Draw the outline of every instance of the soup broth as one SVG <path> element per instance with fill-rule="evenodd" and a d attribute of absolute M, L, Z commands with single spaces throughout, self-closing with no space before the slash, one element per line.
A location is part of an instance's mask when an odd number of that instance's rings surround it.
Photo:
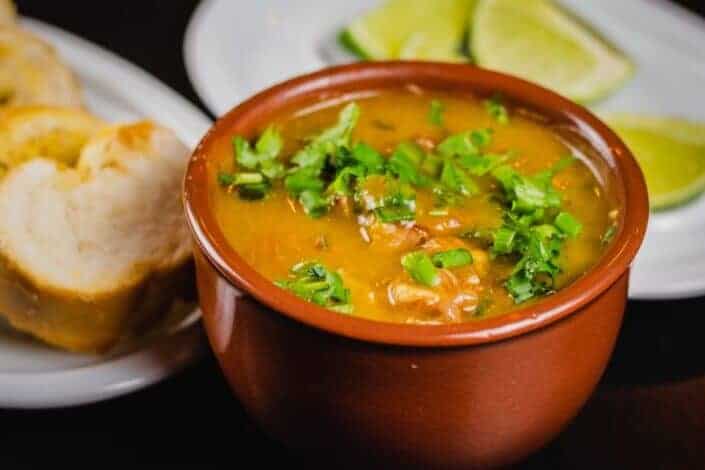
<path fill-rule="evenodd" d="M 211 168 L 210 201 L 219 226 L 230 244 L 261 274 L 303 298 L 340 312 L 381 321 L 412 323 L 455 323 L 496 316 L 559 290 L 589 270 L 599 258 L 614 229 L 617 212 L 585 159 L 542 117 L 502 102 L 499 98 L 483 99 L 472 95 L 406 88 L 373 93 L 315 105 L 278 118 L 251 143 L 237 136 L 217 142 Z"/>

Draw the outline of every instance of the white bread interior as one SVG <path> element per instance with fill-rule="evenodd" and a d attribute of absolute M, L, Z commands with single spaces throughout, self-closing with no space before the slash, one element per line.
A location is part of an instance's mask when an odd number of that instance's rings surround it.
<path fill-rule="evenodd" d="M 0 310 L 14 326 L 57 346 L 78 351 L 99 351 L 107 349 L 133 328 L 155 314 L 179 292 L 190 253 L 190 240 L 182 213 L 181 184 L 189 150 L 170 131 L 149 122 L 105 128 L 91 137 L 83 147 L 74 167 L 50 158 L 33 158 L 10 168 L 0 183 Z"/>

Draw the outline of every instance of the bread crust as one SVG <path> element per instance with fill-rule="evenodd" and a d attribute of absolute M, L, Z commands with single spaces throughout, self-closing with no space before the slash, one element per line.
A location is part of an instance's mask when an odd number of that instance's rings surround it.
<path fill-rule="evenodd" d="M 125 125 L 104 127 L 89 136 L 74 163 L 39 156 L 8 163 L 8 172 L 0 182 L 0 311 L 14 327 L 55 346 L 74 351 L 103 352 L 164 313 L 174 299 L 189 291 L 190 240 L 183 216 L 180 196 L 181 180 L 189 152 L 171 132 L 147 121 Z M 134 191 L 135 197 L 122 197 L 124 191 Z"/>
<path fill-rule="evenodd" d="M 82 89 L 74 74 L 61 60 L 53 47 L 34 35 L 15 26 L 0 26 L 0 49 L 3 53 L 0 57 L 0 106 L 22 106 L 39 104 L 57 106 L 82 107 Z"/>

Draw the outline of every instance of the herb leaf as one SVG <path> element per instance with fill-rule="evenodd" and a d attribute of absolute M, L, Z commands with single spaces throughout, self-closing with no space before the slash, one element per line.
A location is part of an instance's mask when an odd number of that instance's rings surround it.
<path fill-rule="evenodd" d="M 485 108 L 490 115 L 500 124 L 505 125 L 509 123 L 509 114 L 506 108 L 502 103 L 501 97 L 498 94 L 489 99 L 484 102 Z"/>
<path fill-rule="evenodd" d="M 430 106 L 428 118 L 430 123 L 436 126 L 443 126 L 443 118 L 444 106 L 442 102 L 438 100 L 432 100 Z"/>
<path fill-rule="evenodd" d="M 450 160 L 446 160 L 443 165 L 440 177 L 441 184 L 455 193 L 468 197 L 473 195 L 479 192 L 479 188 L 473 179 L 454 163 Z"/>
<path fill-rule="evenodd" d="M 289 279 L 279 280 L 274 283 L 279 287 L 288 290 L 305 300 L 341 313 L 352 313 L 352 305 L 350 301 L 350 290 L 345 287 L 342 278 L 338 273 L 331 271 L 322 264 L 317 262 L 304 262 L 296 265 L 291 269 Z"/>
<path fill-rule="evenodd" d="M 436 269 L 431 259 L 427 253 L 422 251 L 416 251 L 404 255 L 401 260 L 401 264 L 406 271 L 416 282 L 429 287 L 434 287 L 440 283 L 440 278 Z"/>
<path fill-rule="evenodd" d="M 436 267 L 449 269 L 461 267 L 471 264 L 473 261 L 472 255 L 469 250 L 462 248 L 458 248 L 436 253 L 430 258 Z"/>

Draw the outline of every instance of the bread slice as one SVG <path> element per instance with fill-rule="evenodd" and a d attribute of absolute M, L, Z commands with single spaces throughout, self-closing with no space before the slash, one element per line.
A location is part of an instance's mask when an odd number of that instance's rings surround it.
<path fill-rule="evenodd" d="M 53 48 L 42 40 L 30 33 L 13 26 L 0 26 L 0 96 L 0 106 L 21 106 L 38 104 L 58 106 L 77 107 L 82 106 L 82 94 L 80 86 L 69 68 L 63 64 Z"/>
<path fill-rule="evenodd" d="M 74 167 L 46 158 L 34 158 L 11 168 L 0 182 L 0 311 L 14 326 L 51 344 L 75 351 L 103 351 L 164 308 L 179 293 L 190 254 L 190 239 L 182 213 L 181 186 L 188 150 L 171 132 L 150 122 L 105 128 L 89 139 Z"/>
<path fill-rule="evenodd" d="M 0 26 L 11 26 L 15 24 L 17 15 L 15 6 L 13 0 L 0 0 Z"/>
<path fill-rule="evenodd" d="M 80 109 L 43 106 L 25 106 L 21 107 L 11 107 L 0 110 L 0 169 L 8 169 L 39 155 L 69 165 L 75 165 L 83 148 L 91 137 L 107 126 L 105 122 Z"/>

